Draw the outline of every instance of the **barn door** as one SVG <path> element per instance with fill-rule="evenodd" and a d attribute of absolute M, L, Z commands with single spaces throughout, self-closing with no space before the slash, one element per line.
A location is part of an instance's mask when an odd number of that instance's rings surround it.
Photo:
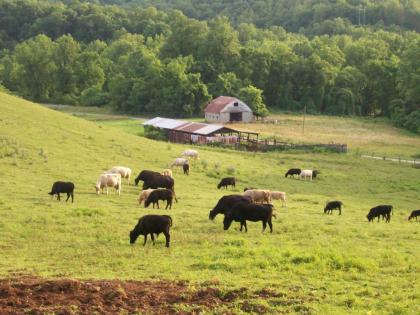
<path fill-rule="evenodd" d="M 228 121 L 233 122 L 238 121 L 242 121 L 242 112 L 238 112 L 240 113 L 230 113 L 230 120 Z"/>

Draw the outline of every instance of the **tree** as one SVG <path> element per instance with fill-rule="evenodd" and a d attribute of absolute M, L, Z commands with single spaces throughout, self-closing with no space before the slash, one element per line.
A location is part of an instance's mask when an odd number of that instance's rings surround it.
<path fill-rule="evenodd" d="M 262 90 L 259 89 L 251 85 L 248 85 L 248 86 L 241 89 L 240 90 L 238 94 L 238 98 L 239 98 L 243 101 L 253 110 L 254 114 L 258 117 L 263 117 L 268 116 L 269 113 L 263 100 L 262 94 Z"/>

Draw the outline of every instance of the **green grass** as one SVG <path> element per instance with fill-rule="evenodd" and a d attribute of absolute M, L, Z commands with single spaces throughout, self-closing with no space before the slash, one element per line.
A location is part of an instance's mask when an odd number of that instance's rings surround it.
<path fill-rule="evenodd" d="M 364 160 L 349 154 L 246 153 L 214 148 L 199 147 L 201 160 L 192 166 L 190 177 L 175 172 L 175 188 L 179 201 L 171 211 L 146 209 L 136 204 L 139 187 L 124 185 L 120 198 L 112 192 L 109 196 L 95 195 L 93 185 L 101 172 L 115 165 L 130 166 L 136 173 L 142 169 L 161 170 L 187 146 L 152 141 L 132 134 L 133 126 L 124 126 L 128 132 L 54 111 L 0 92 L 0 170 L 2 177 L 0 184 L 0 276 L 5 277 L 20 272 L 49 277 L 144 279 L 184 279 L 199 283 L 210 282 L 223 288 L 246 287 L 251 289 L 270 288 L 280 293 L 278 298 L 268 301 L 249 301 L 266 305 L 272 313 L 361 314 L 419 314 L 420 296 L 419 272 L 420 268 L 420 223 L 406 221 L 410 211 L 419 207 L 420 170 L 390 162 Z M 216 189 L 217 181 L 233 167 L 239 183 L 234 192 L 238 193 L 247 185 L 286 191 L 288 195 L 288 208 L 282 208 L 280 203 L 276 204 L 277 218 L 274 222 L 274 233 L 261 233 L 260 223 L 248 223 L 248 233 L 239 233 L 234 223 L 229 231 L 223 231 L 221 215 L 213 222 L 208 220 L 208 212 L 225 192 Z M 150 213 L 169 213 L 173 218 L 171 249 L 164 248 L 164 238 L 160 236 L 156 245 L 129 245 L 128 234 L 140 216 Z M 75 204 L 53 201 L 47 193 L 55 180 L 68 180 L 76 183 Z M 380 203 L 393 203 L 395 213 L 390 223 L 368 223 L 365 217 L 369 208 Z M 283 174 L 288 168 L 297 166 L 322 170 L 319 180 L 313 182 L 285 179 Z M 345 203 L 343 215 L 323 215 L 322 210 L 325 200 L 337 198 Z"/>

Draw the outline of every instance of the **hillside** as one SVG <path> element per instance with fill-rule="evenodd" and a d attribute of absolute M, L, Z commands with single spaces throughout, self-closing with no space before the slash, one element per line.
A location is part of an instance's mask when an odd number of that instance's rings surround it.
<path fill-rule="evenodd" d="M 265 289 L 276 292 L 275 296 L 241 299 L 228 306 L 221 306 L 216 311 L 249 312 L 346 314 L 352 312 L 418 314 L 420 302 L 418 277 L 420 254 L 417 249 L 420 238 L 418 223 L 406 221 L 409 211 L 418 208 L 419 170 L 393 163 L 362 160 L 350 155 L 322 154 L 267 154 L 226 151 L 221 149 L 199 148 L 201 160 L 193 166 L 189 177 L 175 173 L 175 187 L 179 200 L 172 211 L 145 209 L 135 202 L 140 187 L 124 185 L 120 198 L 112 192 L 109 196 L 95 195 L 93 186 L 99 174 L 114 165 L 130 166 L 136 174 L 142 169 L 162 169 L 186 147 L 148 140 L 119 130 L 48 109 L 0 92 L 0 137 L 1 144 L 0 169 L 3 179 L 0 183 L 0 277 L 12 277 L 18 273 L 57 278 L 144 280 L 190 280 L 195 288 L 207 283 L 224 290 L 243 287 L 253 290 Z M 240 233 L 235 223 L 228 232 L 222 229 L 222 217 L 216 217 L 214 222 L 208 220 L 208 212 L 226 192 L 215 189 L 219 179 L 228 174 L 227 168 L 233 168 L 239 182 L 234 192 L 239 193 L 247 185 L 286 191 L 288 195 L 288 208 L 283 208 L 276 202 L 277 219 L 273 222 L 274 233 L 261 233 L 261 223 L 248 223 L 248 233 Z M 133 246 L 129 245 L 128 234 L 140 216 L 148 213 L 169 213 L 174 219 L 171 249 L 164 248 L 163 236 L 159 237 L 155 247 L 148 243 L 144 249 L 140 241 Z M 55 180 L 70 180 L 76 184 L 75 204 L 53 201 L 47 193 Z M 391 223 L 368 223 L 365 216 L 371 206 L 390 203 L 395 206 Z M 320 169 L 319 180 L 312 182 L 285 179 L 283 174 L 288 168 L 296 167 Z M 322 209 L 326 200 L 335 198 L 344 201 L 343 215 L 324 215 Z"/>

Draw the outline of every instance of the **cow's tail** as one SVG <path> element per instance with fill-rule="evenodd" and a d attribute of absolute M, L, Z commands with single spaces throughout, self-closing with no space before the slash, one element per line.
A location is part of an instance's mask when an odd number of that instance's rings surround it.
<path fill-rule="evenodd" d="M 177 203 L 178 202 L 175 191 L 174 190 L 174 186 L 173 184 L 172 189 L 173 195 L 176 202 Z"/>

